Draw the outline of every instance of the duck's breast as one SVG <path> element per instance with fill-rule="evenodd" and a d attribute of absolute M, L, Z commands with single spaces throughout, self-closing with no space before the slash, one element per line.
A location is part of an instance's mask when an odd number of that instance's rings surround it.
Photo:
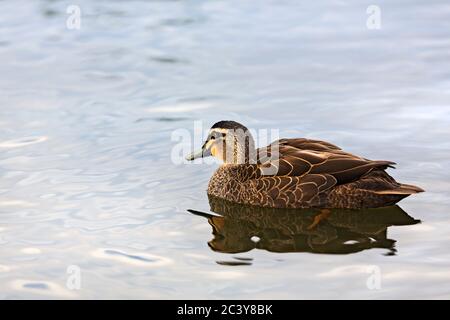
<path fill-rule="evenodd" d="M 243 188 L 246 181 L 243 180 L 249 180 L 249 175 L 245 173 L 246 168 L 237 166 L 227 165 L 223 165 L 215 171 L 209 182 L 207 193 L 210 195 L 222 198 L 230 201 L 242 203 L 243 199 Z"/>

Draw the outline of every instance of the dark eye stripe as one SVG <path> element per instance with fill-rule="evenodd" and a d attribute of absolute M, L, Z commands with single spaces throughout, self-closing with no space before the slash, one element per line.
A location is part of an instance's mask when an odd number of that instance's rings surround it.
<path fill-rule="evenodd" d="M 214 140 L 222 137 L 223 139 L 226 135 L 227 134 L 220 132 L 214 131 L 213 130 L 210 134 L 208 139 L 210 140 Z"/>

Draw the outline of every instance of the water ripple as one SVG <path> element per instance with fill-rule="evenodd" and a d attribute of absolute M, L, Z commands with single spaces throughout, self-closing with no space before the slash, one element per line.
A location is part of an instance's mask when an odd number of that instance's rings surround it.
<path fill-rule="evenodd" d="M 115 249 L 99 249 L 92 252 L 91 255 L 95 257 L 95 258 L 112 260 L 123 263 L 135 266 L 144 267 L 160 267 L 168 265 L 174 262 L 170 259 L 165 257 L 147 253 L 129 253 L 121 250 Z"/>
<path fill-rule="evenodd" d="M 18 148 L 33 144 L 40 143 L 48 140 L 48 137 L 44 136 L 34 136 L 36 137 L 30 136 L 32 137 L 24 137 L 16 139 L 9 140 L 1 142 L 0 143 L 0 148 Z"/>
<path fill-rule="evenodd" d="M 19 279 L 21 280 L 16 280 L 11 282 L 11 287 L 16 290 L 39 295 L 50 296 L 64 298 L 76 298 L 77 294 L 73 291 L 66 289 L 60 285 L 56 283 L 48 281 L 41 281 L 25 280 Z"/>

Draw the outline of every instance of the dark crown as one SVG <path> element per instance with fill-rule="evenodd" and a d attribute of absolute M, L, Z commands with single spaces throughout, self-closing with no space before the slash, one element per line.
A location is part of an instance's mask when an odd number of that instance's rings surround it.
<path fill-rule="evenodd" d="M 249 130 L 245 126 L 237 122 L 229 120 L 224 120 L 226 121 L 220 121 L 214 124 L 211 128 L 211 129 L 218 128 L 223 129 L 240 130 L 238 129 L 245 131 L 243 132 L 247 132 Z"/>

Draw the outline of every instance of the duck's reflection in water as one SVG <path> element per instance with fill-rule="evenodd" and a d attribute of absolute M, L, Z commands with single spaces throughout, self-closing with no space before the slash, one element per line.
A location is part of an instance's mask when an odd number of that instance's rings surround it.
<path fill-rule="evenodd" d="M 274 252 L 307 252 L 329 254 L 345 254 L 354 253 L 373 248 L 380 248 L 387 249 L 387 255 L 396 255 L 395 240 L 387 238 L 387 229 L 391 226 L 413 225 L 421 222 L 410 216 L 398 206 L 394 206 L 374 209 L 349 210 L 339 209 L 280 209 L 245 206 L 210 197 L 209 199 L 211 210 L 220 216 L 218 216 L 189 209 L 191 213 L 206 217 L 213 230 L 213 239 L 207 242 L 212 250 L 225 253 L 240 253 L 249 251 L 256 248 Z"/>

